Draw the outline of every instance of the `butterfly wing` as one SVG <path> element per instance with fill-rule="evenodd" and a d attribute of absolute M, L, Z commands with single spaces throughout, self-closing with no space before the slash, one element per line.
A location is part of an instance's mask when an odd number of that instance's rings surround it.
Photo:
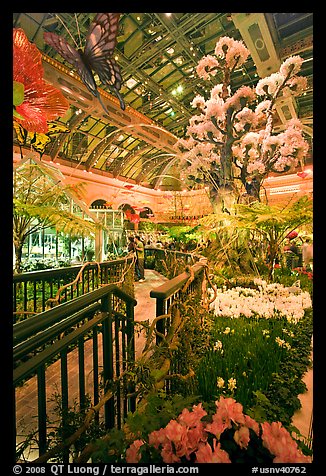
<path fill-rule="evenodd" d="M 48 131 L 47 135 L 51 137 L 52 136 L 58 134 L 71 132 L 71 129 L 70 129 L 63 124 L 55 123 L 56 122 L 51 122 L 49 123 L 48 124 Z"/>
<path fill-rule="evenodd" d="M 125 104 L 119 92 L 122 79 L 119 67 L 112 56 L 117 40 L 116 41 L 118 30 L 120 13 L 98 13 L 95 17 L 91 25 L 87 35 L 84 56 L 91 69 L 98 74 L 100 81 L 116 93 L 120 101 L 121 108 L 125 110 Z"/>
<path fill-rule="evenodd" d="M 18 122 L 14 121 L 13 122 L 13 126 L 15 130 L 16 136 L 16 138 L 20 146 L 22 146 L 26 144 L 27 140 L 27 132 Z"/>
<path fill-rule="evenodd" d="M 45 42 L 51 46 L 69 63 L 74 67 L 81 79 L 84 83 L 88 89 L 94 96 L 98 96 L 97 88 L 92 72 L 89 67 L 85 62 L 81 53 L 69 44 L 66 39 L 54 33 L 44 32 L 44 38 Z"/>
<path fill-rule="evenodd" d="M 32 148 L 42 156 L 44 154 L 46 147 L 51 141 L 51 139 L 47 134 L 43 133 L 28 133 L 30 140 L 30 141 Z"/>

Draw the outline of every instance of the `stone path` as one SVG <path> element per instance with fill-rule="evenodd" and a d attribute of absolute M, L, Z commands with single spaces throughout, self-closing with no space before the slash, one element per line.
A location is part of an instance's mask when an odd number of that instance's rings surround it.
<path fill-rule="evenodd" d="M 300 409 L 293 414 L 292 422 L 295 427 L 299 430 L 304 439 L 311 437 L 311 427 L 313 419 L 313 367 L 306 372 L 303 378 L 308 390 L 304 393 L 298 396 L 302 405 Z M 311 362 L 313 362 L 313 352 L 311 355 Z"/>

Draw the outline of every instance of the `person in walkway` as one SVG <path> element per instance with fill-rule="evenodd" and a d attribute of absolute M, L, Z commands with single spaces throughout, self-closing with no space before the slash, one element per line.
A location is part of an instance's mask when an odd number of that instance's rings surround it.
<path fill-rule="evenodd" d="M 135 238 L 135 246 L 137 258 L 136 264 L 136 268 L 138 268 L 139 274 L 139 282 L 141 282 L 145 281 L 144 270 L 144 260 L 145 256 L 144 245 L 140 238 L 141 237 L 137 235 Z"/>
<path fill-rule="evenodd" d="M 130 236 L 129 239 L 128 248 L 127 246 L 128 252 L 129 253 L 133 253 L 135 257 L 135 280 L 138 281 L 139 281 L 141 277 L 141 273 L 139 269 L 137 252 L 136 251 L 136 245 L 135 238 L 132 236 Z"/>
<path fill-rule="evenodd" d="M 312 243 L 310 243 L 309 239 L 306 239 L 302 246 L 302 259 L 303 269 L 306 270 L 307 268 L 311 268 L 312 270 L 313 252 L 313 247 Z"/>
<path fill-rule="evenodd" d="M 129 238 L 129 242 L 127 248 L 128 252 L 134 252 L 135 250 L 135 241 L 133 236 L 130 236 Z"/>

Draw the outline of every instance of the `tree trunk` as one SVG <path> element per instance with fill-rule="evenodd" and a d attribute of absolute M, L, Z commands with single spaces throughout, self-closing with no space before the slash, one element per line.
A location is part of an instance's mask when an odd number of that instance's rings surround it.
<path fill-rule="evenodd" d="M 235 190 L 230 186 L 219 186 L 217 190 L 213 187 L 211 187 L 210 192 L 209 198 L 213 208 L 214 213 L 225 213 L 230 215 L 234 213 L 234 206 L 237 200 L 237 195 Z"/>
<path fill-rule="evenodd" d="M 14 273 L 17 274 L 21 273 L 21 266 L 22 256 L 23 242 L 16 242 L 14 243 L 15 251 L 15 262 Z"/>

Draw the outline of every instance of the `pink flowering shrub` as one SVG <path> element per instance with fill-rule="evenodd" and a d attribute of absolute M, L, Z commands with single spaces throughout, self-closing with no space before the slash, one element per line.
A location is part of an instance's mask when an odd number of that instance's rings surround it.
<path fill-rule="evenodd" d="M 243 413 L 243 406 L 232 398 L 226 398 L 222 396 L 215 403 L 215 412 L 210 417 L 201 404 L 193 405 L 191 412 L 185 408 L 176 419 L 172 419 L 165 427 L 150 432 L 147 439 L 137 439 L 129 447 L 126 452 L 126 463 L 160 462 L 169 463 L 262 463 L 310 463 L 312 458 L 304 455 L 293 438 L 280 422 L 265 423 L 259 423 L 249 416 Z"/>

